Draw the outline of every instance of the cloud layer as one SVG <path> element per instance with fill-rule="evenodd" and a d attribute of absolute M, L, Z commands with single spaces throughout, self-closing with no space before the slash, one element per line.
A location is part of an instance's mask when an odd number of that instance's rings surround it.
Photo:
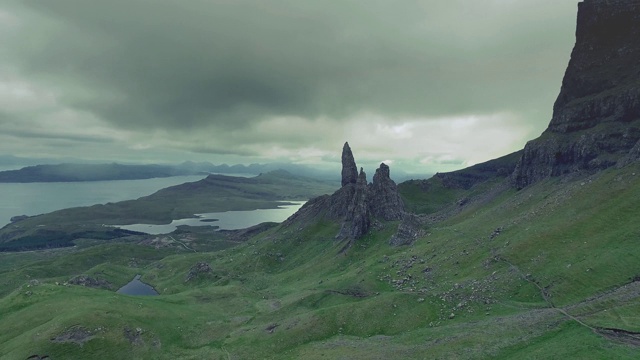
<path fill-rule="evenodd" d="M 457 0 L 350 1 L 168 0 L 116 0 L 106 1 L 60 0 L 47 1 L 25 0 L 0 5 L 0 131 L 6 141 L 0 152 L 29 153 L 28 149 L 67 148 L 65 155 L 89 156 L 85 148 L 113 157 L 192 157 L 237 161 L 284 159 L 304 162 L 325 161 L 339 151 L 341 143 L 348 139 L 366 160 L 394 159 L 408 167 L 433 166 L 443 159 L 456 159 L 461 165 L 484 160 L 517 149 L 546 126 L 572 46 L 576 1 L 541 0 L 537 1 L 495 0 L 476 2 Z"/>

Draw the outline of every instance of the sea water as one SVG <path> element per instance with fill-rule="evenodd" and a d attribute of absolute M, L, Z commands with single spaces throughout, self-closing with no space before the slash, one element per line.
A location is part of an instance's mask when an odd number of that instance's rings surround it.
<path fill-rule="evenodd" d="M 10 222 L 10 218 L 17 215 L 36 215 L 50 212 L 61 209 L 134 199 L 151 194 L 163 188 L 188 182 L 202 180 L 206 175 L 194 175 L 192 176 L 181 176 L 136 180 L 123 180 L 84 182 L 29 183 L 0 183 L 0 227 L 4 226 Z"/>

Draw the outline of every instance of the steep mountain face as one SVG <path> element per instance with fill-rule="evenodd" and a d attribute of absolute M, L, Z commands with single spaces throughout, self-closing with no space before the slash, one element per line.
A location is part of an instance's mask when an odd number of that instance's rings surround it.
<path fill-rule="evenodd" d="M 617 165 L 623 165 L 638 158 L 640 148 L 640 0 L 586 0 L 579 4 L 575 45 L 562 84 L 561 91 L 554 105 L 553 117 L 547 130 L 538 138 L 527 143 L 521 159 L 512 176 L 512 182 L 518 188 L 522 188 L 547 177 L 560 175 L 583 170 L 594 171 Z"/>
<path fill-rule="evenodd" d="M 323 218 L 341 223 L 341 227 L 335 239 L 346 239 L 355 240 L 365 235 L 376 221 L 393 221 L 402 220 L 405 214 L 405 208 L 394 181 L 390 177 L 390 169 L 384 162 L 376 171 L 371 184 L 367 182 L 366 174 L 361 167 L 359 174 L 353 155 L 348 143 L 345 143 L 342 153 L 342 187 L 332 195 L 326 195 L 311 200 L 295 214 L 284 223 L 291 224 L 303 219 L 314 219 Z"/>

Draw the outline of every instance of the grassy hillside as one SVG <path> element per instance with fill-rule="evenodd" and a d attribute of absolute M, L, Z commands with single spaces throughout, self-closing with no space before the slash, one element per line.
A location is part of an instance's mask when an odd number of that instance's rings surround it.
<path fill-rule="evenodd" d="M 427 180 L 410 180 L 399 184 L 398 189 L 408 210 L 418 214 L 431 214 L 442 210 L 447 207 L 458 205 L 463 205 L 473 196 L 484 192 L 507 178 L 513 171 L 522 154 L 522 150 L 505 156 L 472 166 L 461 170 L 445 173 L 439 173 Z"/>
<path fill-rule="evenodd" d="M 518 192 L 494 180 L 455 190 L 455 195 L 433 207 L 425 223 L 426 235 L 407 247 L 390 247 L 387 242 L 398 224 L 388 223 L 361 240 L 345 253 L 339 253 L 343 245 L 333 239 L 339 225 L 321 222 L 303 228 L 297 225 L 275 227 L 239 245 L 218 250 L 193 252 L 181 247 L 156 248 L 138 243 L 112 243 L 95 246 L 37 252 L 0 254 L 0 276 L 3 280 L 0 302 L 0 358 L 22 359 L 35 354 L 67 359 L 101 358 L 174 359 L 299 359 L 341 358 L 358 359 L 384 358 L 535 359 L 635 359 L 639 355 L 640 267 L 640 225 L 635 218 L 640 211 L 640 168 L 637 164 L 621 169 L 611 169 L 589 177 L 557 178 L 538 183 Z M 115 289 L 138 274 L 161 293 L 156 297 L 133 297 L 64 283 L 80 273 L 109 281 Z M 213 269 L 186 281 L 191 268 L 202 261 Z M 466 198 L 451 211 L 448 200 Z"/>

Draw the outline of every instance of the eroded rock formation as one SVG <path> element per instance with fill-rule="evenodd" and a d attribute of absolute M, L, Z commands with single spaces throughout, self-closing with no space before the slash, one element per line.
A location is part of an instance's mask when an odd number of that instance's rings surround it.
<path fill-rule="evenodd" d="M 382 163 L 374 175 L 372 184 L 369 185 L 369 190 L 371 206 L 371 213 L 373 217 L 387 221 L 401 220 L 404 212 L 404 205 L 398 192 L 396 184 L 390 177 L 390 169 L 386 164 Z"/>
<path fill-rule="evenodd" d="M 352 196 L 347 207 L 347 211 L 342 220 L 343 221 L 340 232 L 338 233 L 337 238 L 344 238 L 355 239 L 359 238 L 369 230 L 371 224 L 369 204 L 369 198 L 366 175 L 361 167 Z M 346 186 L 350 186 L 348 183 Z M 343 196 L 343 194 L 338 195 Z"/>
<path fill-rule="evenodd" d="M 375 221 L 389 221 L 402 220 L 404 213 L 404 204 L 397 190 L 396 184 L 390 177 L 390 168 L 385 164 L 381 164 L 373 178 L 373 183 L 369 184 L 362 168 L 358 174 L 354 158 L 348 143 L 344 144 L 342 155 L 342 187 L 331 195 L 326 195 L 312 199 L 308 202 L 295 214 L 284 223 L 291 224 L 298 222 L 314 221 L 323 218 L 342 223 L 336 239 L 346 239 L 355 240 L 367 233 Z"/>
<path fill-rule="evenodd" d="M 640 0 L 586 0 L 579 4 L 575 45 L 562 84 L 561 91 L 554 105 L 553 117 L 547 130 L 538 138 L 527 143 L 522 156 L 512 176 L 512 182 L 519 189 L 545 178 L 580 171 L 594 171 L 617 165 L 623 165 L 638 158 L 640 145 Z"/>

